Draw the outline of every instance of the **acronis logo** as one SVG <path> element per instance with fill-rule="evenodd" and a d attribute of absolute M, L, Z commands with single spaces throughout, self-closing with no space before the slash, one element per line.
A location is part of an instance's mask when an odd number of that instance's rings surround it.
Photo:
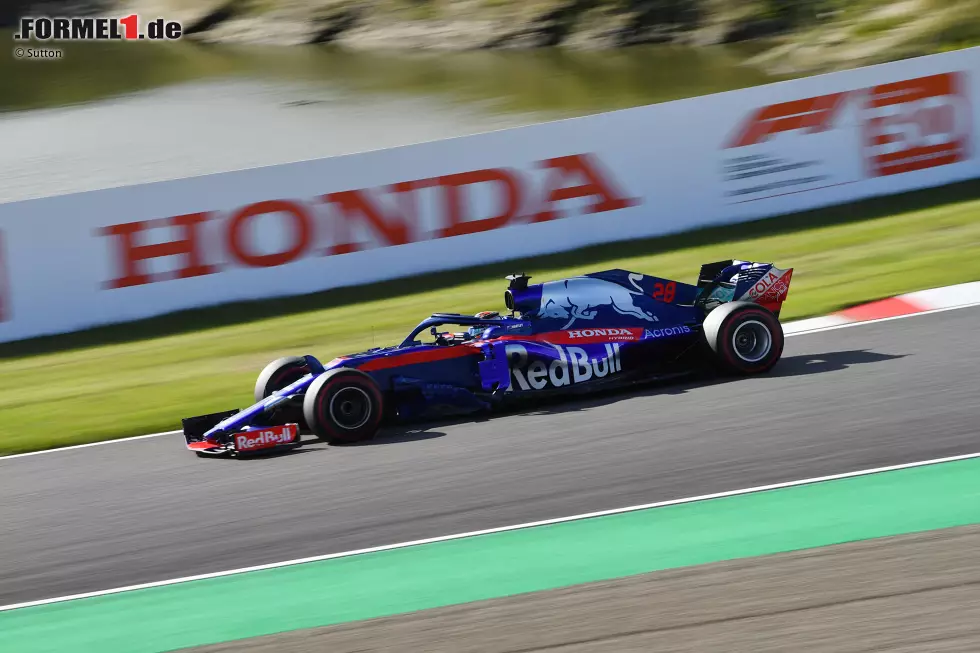
<path fill-rule="evenodd" d="M 661 329 L 645 329 L 643 339 L 655 339 L 677 335 L 683 335 L 692 333 L 692 329 L 684 324 L 680 326 L 668 327 Z"/>

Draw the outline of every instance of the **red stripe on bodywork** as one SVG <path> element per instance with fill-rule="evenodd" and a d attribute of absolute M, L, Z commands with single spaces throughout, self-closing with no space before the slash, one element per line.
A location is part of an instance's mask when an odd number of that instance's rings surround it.
<path fill-rule="evenodd" d="M 480 354 L 480 350 L 466 345 L 459 345 L 442 348 L 398 354 L 371 360 L 357 367 L 363 371 L 371 371 L 415 364 L 435 362 Z"/>
<path fill-rule="evenodd" d="M 545 342 L 551 344 L 563 344 L 567 345 L 582 344 L 600 344 L 616 342 L 635 342 L 641 340 L 643 336 L 644 328 L 628 328 L 604 329 L 607 331 L 613 330 L 619 332 L 614 335 L 595 335 L 594 331 L 603 329 L 576 329 L 548 332 L 531 335 L 512 335 L 502 336 L 492 340 L 519 340 Z M 592 335 L 586 335 L 582 332 L 592 332 Z"/>
<path fill-rule="evenodd" d="M 927 310 L 903 299 L 895 297 L 854 307 L 839 312 L 836 314 L 852 321 L 864 321 L 917 313 Z"/>

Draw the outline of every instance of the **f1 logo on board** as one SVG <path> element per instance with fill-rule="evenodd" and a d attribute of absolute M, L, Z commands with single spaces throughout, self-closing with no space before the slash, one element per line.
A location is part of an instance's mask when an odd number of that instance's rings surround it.
<path fill-rule="evenodd" d="M 858 108 L 858 120 L 868 177 L 892 175 L 951 164 L 969 159 L 972 128 L 970 100 L 966 89 L 967 75 L 963 72 L 949 72 L 771 105 L 753 111 L 736 129 L 723 146 L 725 150 L 751 148 L 724 162 L 725 182 L 735 186 L 726 192 L 731 196 L 746 196 L 751 201 L 789 192 L 799 192 L 857 180 L 835 177 L 834 145 L 814 146 L 811 139 L 784 144 L 774 138 L 785 133 L 794 133 L 804 137 L 834 130 L 837 118 L 850 103 Z M 803 174 L 805 168 L 816 172 Z M 814 154 L 802 154 L 812 148 Z M 767 148 L 761 145 L 773 141 Z"/>
<path fill-rule="evenodd" d="M 250 431 L 235 436 L 235 449 L 239 451 L 255 451 L 295 442 L 298 432 L 298 426 L 293 423 L 280 426 L 267 428 L 257 431 Z"/>
<path fill-rule="evenodd" d="M 724 194 L 735 203 L 749 202 L 787 194 L 809 191 L 844 182 L 833 160 L 840 147 L 840 136 L 833 127 L 849 96 L 845 91 L 774 104 L 752 111 L 727 140 L 724 146 L 723 175 Z"/>
<path fill-rule="evenodd" d="M 964 89 L 966 78 L 962 72 L 953 72 L 877 86 L 868 90 L 863 124 L 868 170 L 872 176 L 892 175 L 955 163 L 969 158 L 969 145 L 972 131 L 970 103 Z"/>
<path fill-rule="evenodd" d="M 505 344 L 505 355 L 513 379 L 507 391 L 513 390 L 516 384 L 518 390 L 542 390 L 548 387 L 561 387 L 588 381 L 594 378 L 602 378 L 622 371 L 620 356 L 620 345 L 616 343 L 604 345 L 605 355 L 594 359 L 581 347 L 553 345 L 559 357 L 550 361 L 539 359 L 528 362 L 529 356 L 526 348 L 519 344 Z"/>
<path fill-rule="evenodd" d="M 841 92 L 822 96 L 770 105 L 757 110 L 747 119 L 726 146 L 726 149 L 743 147 L 760 143 L 781 132 L 804 130 L 808 133 L 815 133 L 831 129 L 833 121 L 847 94 Z"/>

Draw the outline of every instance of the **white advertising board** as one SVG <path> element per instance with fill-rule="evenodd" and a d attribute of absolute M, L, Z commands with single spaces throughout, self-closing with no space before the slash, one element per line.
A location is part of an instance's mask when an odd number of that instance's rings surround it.
<path fill-rule="evenodd" d="M 939 185 L 979 176 L 980 47 L 949 53 L 657 105 L 374 152 L 0 205 L 0 342 L 56 333 L 232 301 L 298 294 L 581 247 L 793 212 L 867 197 Z"/>

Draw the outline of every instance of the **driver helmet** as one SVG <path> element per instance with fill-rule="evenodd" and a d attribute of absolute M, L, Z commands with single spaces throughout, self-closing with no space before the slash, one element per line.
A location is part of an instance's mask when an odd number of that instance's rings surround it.
<path fill-rule="evenodd" d="M 482 311 L 475 314 L 474 317 L 481 319 L 495 319 L 501 317 L 498 311 Z M 467 332 L 469 336 L 475 338 L 481 335 L 489 326 L 473 326 L 469 328 Z"/>

